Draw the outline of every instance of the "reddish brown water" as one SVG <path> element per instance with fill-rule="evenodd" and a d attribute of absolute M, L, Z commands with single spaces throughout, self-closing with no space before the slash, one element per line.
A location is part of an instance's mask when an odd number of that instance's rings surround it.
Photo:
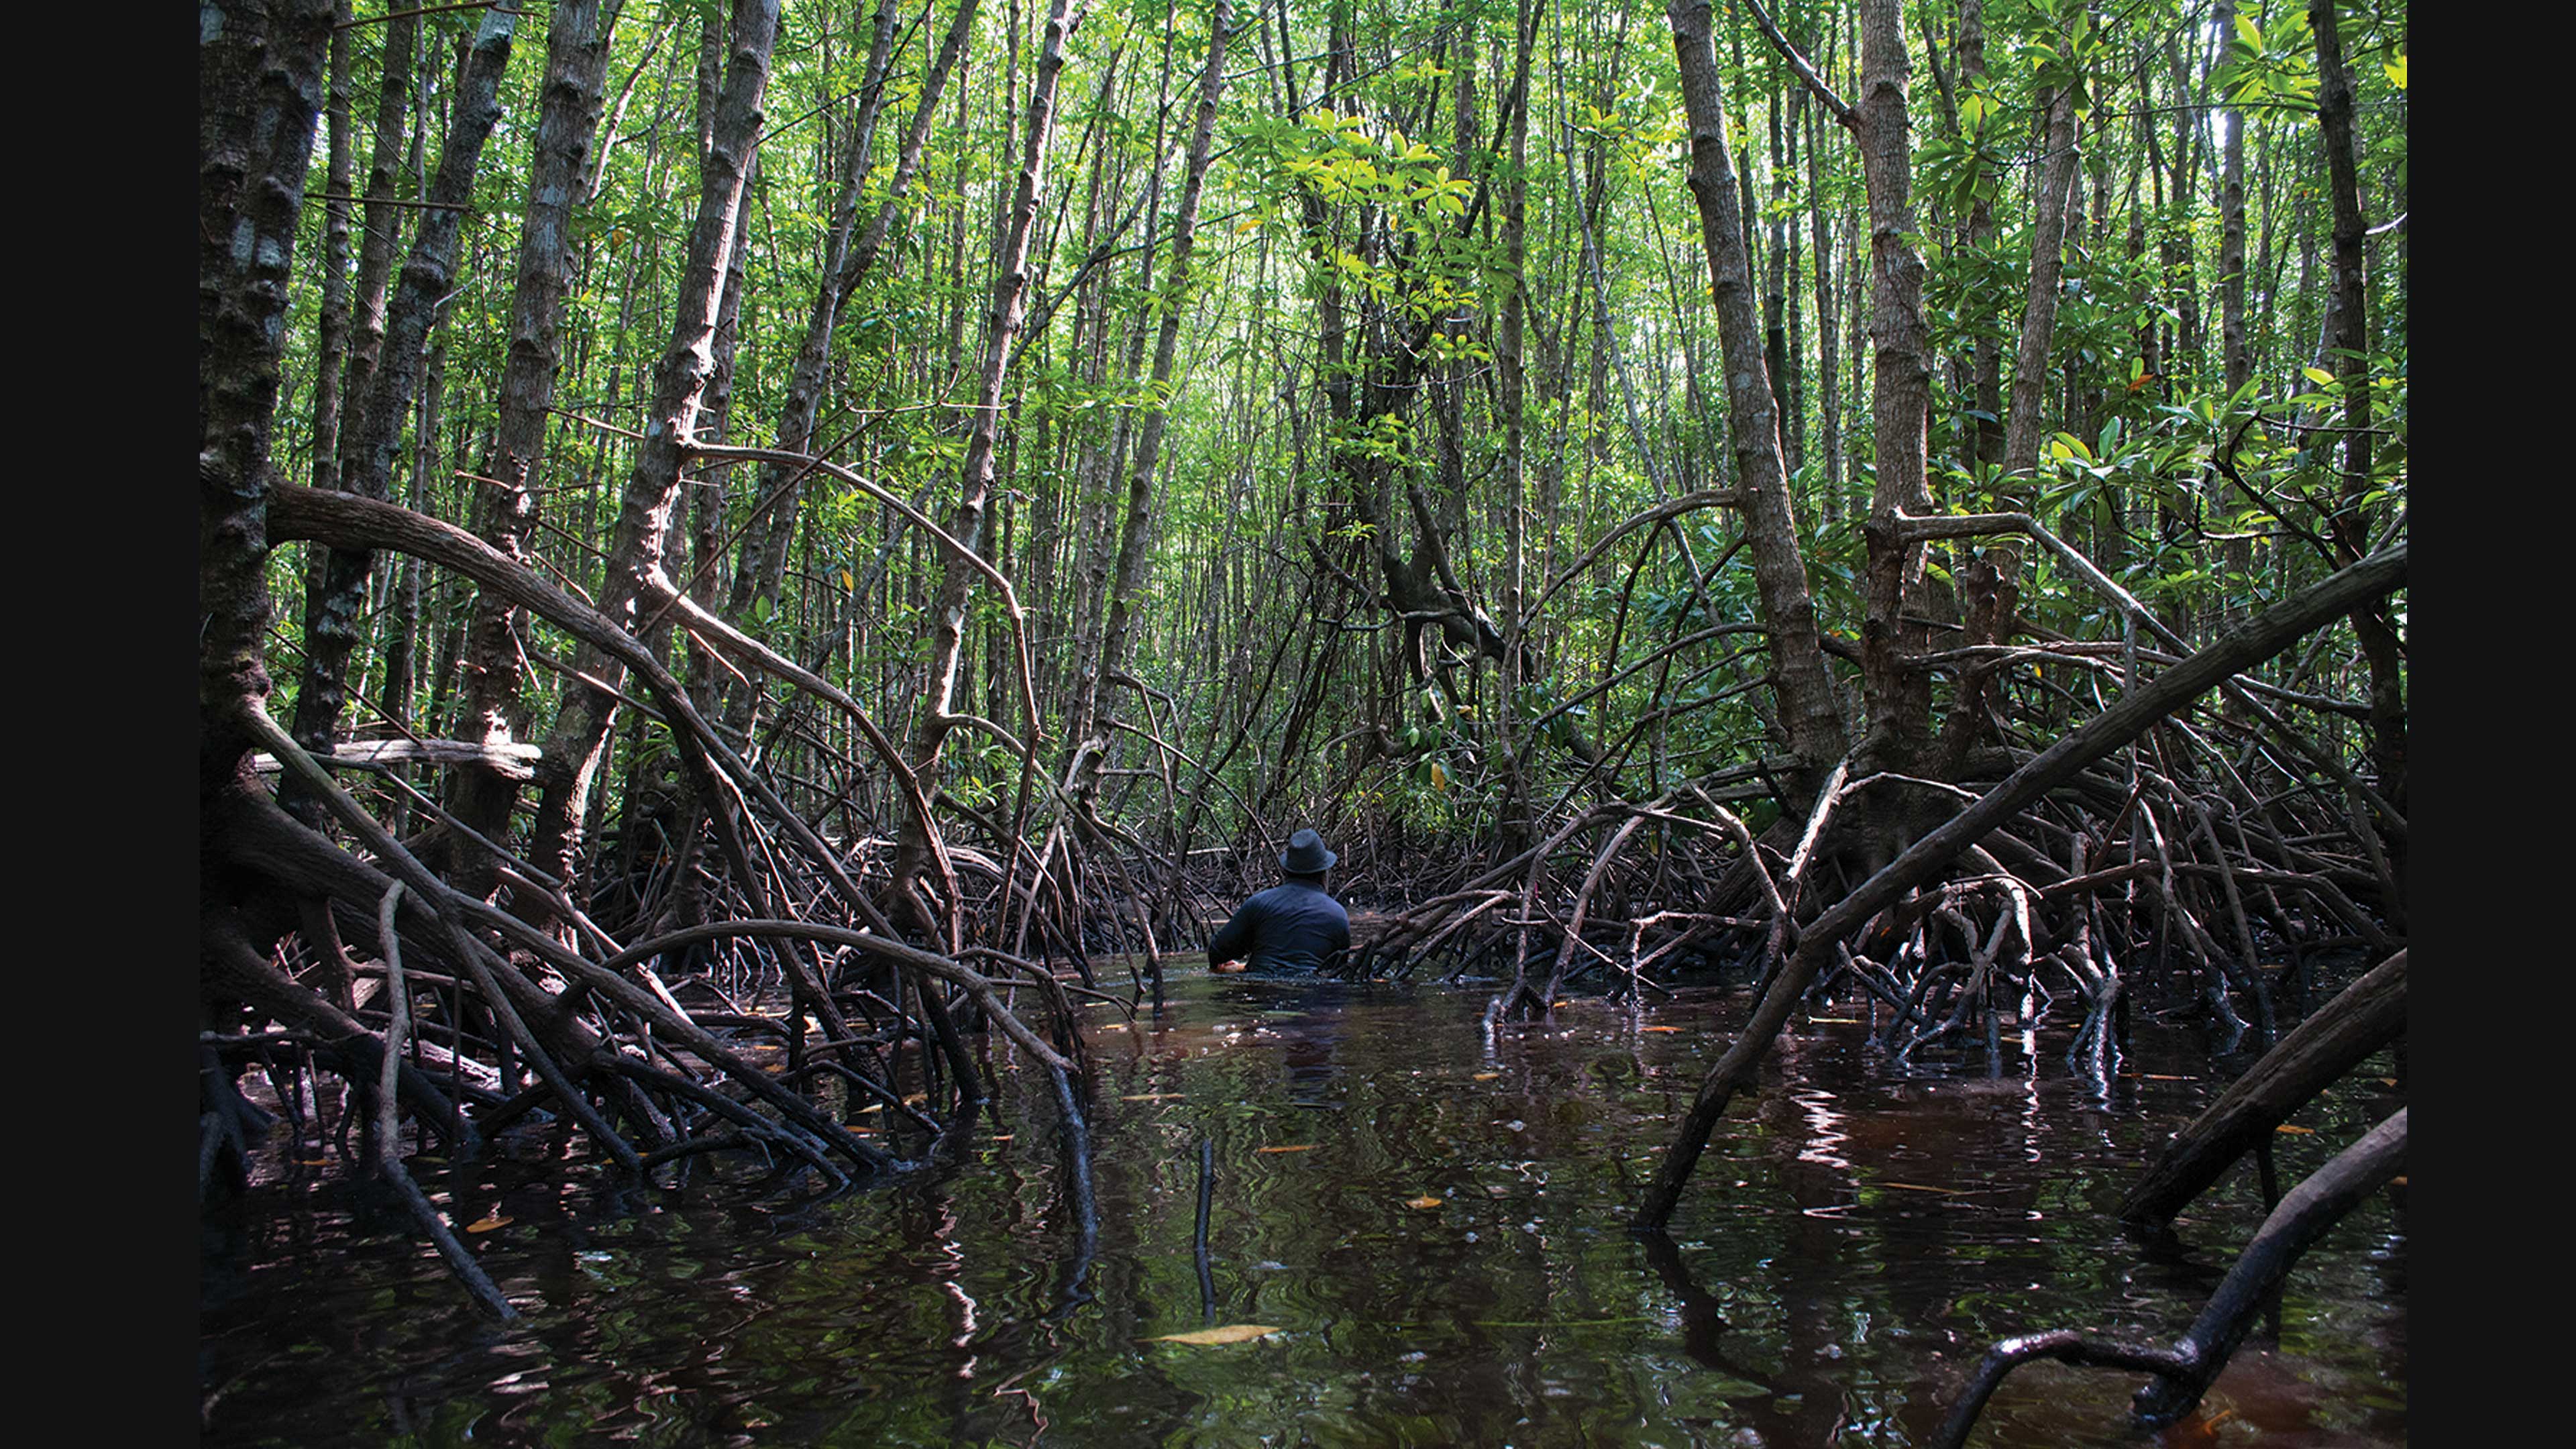
<path fill-rule="evenodd" d="M 1096 1239 L 1077 1230 L 1042 1076 L 996 1061 L 1001 1113 L 962 1165 L 793 1212 L 768 1211 L 718 1187 L 638 1191 L 530 1137 L 444 1199 L 457 1221 L 508 1216 L 476 1249 L 525 1320 L 502 1327 L 477 1319 L 430 1252 L 396 1222 L 355 1222 L 335 1198 L 290 1176 L 260 1187 L 244 1216 L 209 1228 L 200 1329 L 207 1444 L 724 1443 L 879 1445 L 1908 1445 L 1923 1442 L 1973 1359 L 1997 1336 L 2065 1326 L 2166 1341 L 2187 1325 L 2263 1212 L 2249 1169 L 2232 1176 L 2181 1224 L 2184 1253 L 2155 1255 L 2119 1232 L 2109 1213 L 2154 1148 L 2222 1088 L 2189 1034 L 2140 1028 L 2105 1100 L 2066 1070 L 2062 1034 L 2008 1042 L 2000 1078 L 1974 1058 L 1894 1068 L 1853 1021 L 1801 1022 L 1771 1063 L 1766 1089 L 1721 1130 L 1666 1241 L 1629 1234 L 1626 1217 L 1701 1072 L 1748 1007 L 1743 993 L 1688 992 L 1632 1014 L 1609 1002 L 1575 1002 L 1551 1025 L 1482 1030 L 1487 988 L 1303 987 L 1183 970 L 1161 1022 L 1094 1008 Z M 2407 1441 L 2406 1243 L 2403 1209 L 2384 1196 L 2351 1216 L 2300 1263 L 2276 1333 L 2247 1344 L 2192 1422 L 2153 1434 L 2126 1425 L 2133 1375 L 2036 1364 L 2006 1383 L 1972 1442 L 1992 1446 L 2132 1445 L 2399 1446 Z M 2285 1183 L 2398 1105 L 2375 1064 L 2278 1139 Z M 1158 1336 L 1241 1322 L 1275 1327 L 1259 1340 L 1201 1348 Z M 1215 1160 L 1205 1279 L 1193 1248 L 1203 1138 Z"/>

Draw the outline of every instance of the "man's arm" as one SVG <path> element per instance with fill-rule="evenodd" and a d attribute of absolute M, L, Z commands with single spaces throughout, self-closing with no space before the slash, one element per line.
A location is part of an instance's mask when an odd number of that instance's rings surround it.
<path fill-rule="evenodd" d="M 1248 900 L 1209 940 L 1207 953 L 1210 964 L 1245 959 L 1252 944 L 1254 911 Z"/>

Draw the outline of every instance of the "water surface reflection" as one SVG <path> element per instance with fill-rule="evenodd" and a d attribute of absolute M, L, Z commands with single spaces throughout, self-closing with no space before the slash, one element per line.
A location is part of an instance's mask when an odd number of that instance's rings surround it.
<path fill-rule="evenodd" d="M 1580 1001 L 1551 1025 L 1480 1030 L 1486 991 L 1281 982 L 1181 972 L 1161 1017 L 1093 1012 L 1095 1245 L 1075 1228 L 1044 1075 L 997 1059 L 998 1114 L 957 1165 L 839 1201 L 782 1213 L 721 1192 L 622 1192 L 585 1165 L 564 1179 L 542 1135 L 454 1192 L 447 1210 L 467 1220 L 497 1206 L 513 1224 L 478 1241 L 487 1267 L 528 1316 L 505 1329 L 479 1323 L 401 1224 L 357 1221 L 291 1180 L 263 1187 L 253 1215 L 211 1230 L 200 1331 L 208 1444 L 613 1440 L 658 1444 L 1910 1445 L 1930 1430 L 1973 1356 L 1997 1335 L 2063 1325 L 2160 1338 L 2182 1329 L 2261 1213 L 2250 1184 L 2232 1179 L 2184 1225 L 2185 1251 L 2157 1259 L 2115 1231 L 2110 1209 L 2152 1148 L 2219 1089 L 2185 1043 L 2142 1039 L 2106 1104 L 2069 1076 L 2048 1032 L 2000 1078 L 1921 1061 L 1894 1076 L 1855 1022 L 1803 1026 L 1709 1154 L 1669 1238 L 1630 1235 L 1625 1218 L 1702 1069 L 1747 1006 L 1742 994 L 1685 993 L 1636 1013 Z M 2403 1223 L 2380 1201 L 2339 1227 L 2293 1279 L 2278 1343 L 2249 1348 L 2176 1442 L 2393 1446 L 2406 1441 Z M 2155 1443 L 2122 1427 L 2131 1379 L 2040 1364 L 2010 1380 L 1976 1442 L 2001 1446 Z M 2284 1173 L 2311 1167 L 2391 1105 L 2349 1092 L 2298 1119 L 2316 1134 L 2282 1139 Z M 1214 1322 L 1275 1324 L 1278 1334 L 1218 1348 L 1155 1341 Z"/>

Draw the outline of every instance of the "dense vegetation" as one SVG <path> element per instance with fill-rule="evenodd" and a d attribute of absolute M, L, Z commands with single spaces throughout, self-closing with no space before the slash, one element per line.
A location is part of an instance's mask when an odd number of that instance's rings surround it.
<path fill-rule="evenodd" d="M 840 1180 L 972 1127 L 986 1026 L 1053 1070 L 1078 1124 L 1079 1045 L 1062 1008 L 1099 951 L 1187 949 L 1301 823 L 1335 842 L 1371 970 L 1510 973 L 1495 1014 L 1543 1014 L 1569 982 L 1642 990 L 1661 972 L 1745 962 L 1772 988 L 1658 1184 L 1664 1213 L 1747 1064 L 1807 990 L 1867 994 L 1909 1053 L 2054 1008 L 2085 1023 L 2074 1066 L 2100 1073 L 2123 1002 L 2143 989 L 2267 1040 L 2320 1003 L 2319 966 L 2403 954 L 2406 863 L 2406 16 L 2403 7 L 2217 0 L 1560 6 L 1532 0 L 620 4 L 570 0 L 527 12 L 284 1 L 207 10 L 200 113 L 205 1183 L 238 1173 L 259 1110 L 234 1085 L 253 1065 L 290 1115 L 352 1086 L 370 1163 L 399 1184 L 406 1143 L 464 1148 L 533 1109 L 571 1112 L 605 1155 L 646 1170 L 742 1148 Z M 919 1127 L 911 1147 L 854 1138 L 837 1114 L 878 1099 Z"/>

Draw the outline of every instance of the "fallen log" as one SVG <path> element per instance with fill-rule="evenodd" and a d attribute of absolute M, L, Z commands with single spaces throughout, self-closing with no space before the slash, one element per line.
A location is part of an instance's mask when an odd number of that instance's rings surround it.
<path fill-rule="evenodd" d="M 534 744 L 408 739 L 340 742 L 330 753 L 314 755 L 315 762 L 326 767 L 341 766 L 376 767 L 409 763 L 448 765 L 477 763 L 507 778 L 524 781 L 534 778 L 534 764 L 542 758 L 542 747 Z M 273 753 L 259 753 L 252 756 L 252 769 L 261 774 L 278 774 L 284 767 Z"/>

